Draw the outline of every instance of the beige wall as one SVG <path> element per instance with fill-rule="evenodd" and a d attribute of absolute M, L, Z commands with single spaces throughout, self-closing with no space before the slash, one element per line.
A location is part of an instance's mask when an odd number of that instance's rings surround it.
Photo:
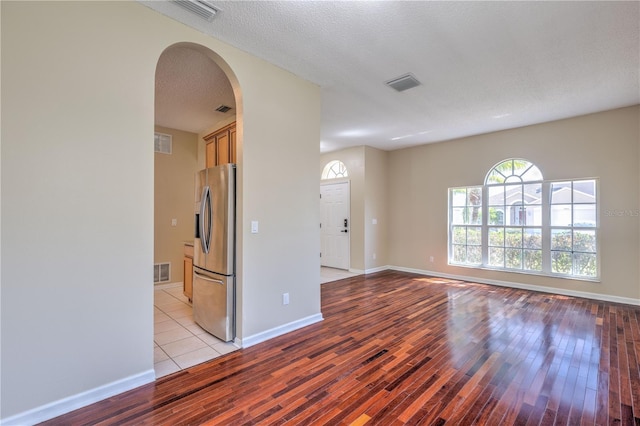
<path fill-rule="evenodd" d="M 1 414 L 3 419 L 31 411 L 24 424 L 121 391 L 153 379 L 153 276 L 154 159 L 153 152 L 155 66 L 163 50 L 176 43 L 195 43 L 228 72 L 237 94 L 242 93 L 238 106 L 241 159 L 239 168 L 238 275 L 239 337 L 243 339 L 277 328 L 320 318 L 318 206 L 317 202 L 320 107 L 319 88 L 265 62 L 167 18 L 136 2 L 5 2 L 0 2 L 2 34 L 2 197 Z M 261 220 L 261 234 L 248 234 L 251 219 Z M 280 294 L 285 290 L 291 293 L 291 304 L 283 307 Z"/>
<path fill-rule="evenodd" d="M 367 271 L 388 265 L 388 243 L 387 236 L 389 223 L 388 218 L 388 152 L 365 146 L 360 146 L 332 152 L 321 155 L 319 176 L 328 162 L 339 160 L 344 163 L 348 170 L 350 185 L 350 212 L 351 222 L 350 247 L 351 265 L 350 269 L 358 271 Z M 373 219 L 377 219 L 377 224 L 373 224 Z"/>
<path fill-rule="evenodd" d="M 242 338 L 257 335 L 282 325 L 320 314 L 320 265 L 318 250 L 320 246 L 318 196 L 319 180 L 316 170 L 319 158 L 320 122 L 320 89 L 279 69 L 264 65 L 260 69 L 246 68 L 239 78 L 252 81 L 250 87 L 243 91 L 243 105 L 238 136 L 239 173 L 243 187 L 241 225 L 243 252 L 239 266 L 243 275 L 242 296 Z M 259 221 L 259 234 L 250 234 L 250 225 L 253 220 Z M 287 291 L 290 295 L 290 305 L 282 305 L 282 295 Z M 251 100 L 244 94 L 250 90 L 254 96 Z"/>
<path fill-rule="evenodd" d="M 640 208 L 639 199 L 640 192 L 639 177 L 640 112 L 637 106 L 585 116 L 390 152 L 390 263 L 396 266 L 489 280 L 505 281 L 572 291 L 586 292 L 640 300 L 640 277 L 637 264 L 640 257 L 640 219 L 636 216 L 611 217 L 606 215 L 606 211 L 636 211 Z M 487 172 L 500 161 L 512 157 L 526 158 L 538 166 L 547 180 L 595 177 L 600 178 L 600 235 L 601 283 L 448 266 L 447 259 L 447 188 L 452 187 L 482 184 Z M 434 263 L 429 262 L 429 255 L 434 257 Z"/>
<path fill-rule="evenodd" d="M 365 147 L 365 208 L 364 215 L 365 233 L 364 244 L 365 270 L 370 270 L 388 265 L 388 243 L 389 215 L 389 199 L 388 182 L 389 178 L 388 167 L 389 152 L 384 151 L 370 147 Z M 378 223 L 373 224 L 374 220 Z"/>
<path fill-rule="evenodd" d="M 170 282 L 183 282 L 183 249 L 185 241 L 193 241 L 194 225 L 193 211 L 194 201 L 194 179 L 195 173 L 198 169 L 197 160 L 198 134 L 157 126 L 154 131 L 172 135 L 172 154 L 154 153 L 154 263 L 171 262 L 171 273 Z M 172 227 L 172 219 L 177 219 L 177 225 Z"/>

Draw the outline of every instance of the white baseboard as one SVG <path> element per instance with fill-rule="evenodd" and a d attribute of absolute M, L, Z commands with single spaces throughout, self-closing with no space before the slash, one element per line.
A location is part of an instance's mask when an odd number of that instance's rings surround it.
<path fill-rule="evenodd" d="M 549 287 L 526 284 L 515 282 L 477 278 L 475 277 L 449 274 L 439 272 L 394 266 L 390 266 L 389 269 L 400 271 L 451 279 L 507 287 L 516 288 L 534 291 L 562 295 L 619 303 L 634 305 L 640 305 L 640 299 L 629 298 L 611 295 L 570 290 L 563 289 L 555 287 Z"/>
<path fill-rule="evenodd" d="M 367 274 L 384 271 L 387 270 L 392 269 L 392 267 L 388 265 L 386 265 L 377 267 L 373 268 L 367 269 L 363 272 L 366 274 Z"/>
<path fill-rule="evenodd" d="M 350 268 L 347 270 L 351 273 L 358 274 L 364 274 L 365 272 L 365 270 L 363 270 Z"/>
<path fill-rule="evenodd" d="M 242 339 L 240 344 L 242 348 L 246 348 L 284 334 L 315 323 L 323 320 L 323 314 L 319 313 L 314 315 L 303 318 L 296 321 L 267 330 Z"/>
<path fill-rule="evenodd" d="M 113 396 L 130 390 L 154 381 L 156 372 L 152 369 L 147 371 L 116 381 L 107 384 L 69 397 L 61 399 L 7 418 L 0 419 L 0 424 L 4 426 L 16 426 L 33 425 L 48 420 Z"/>

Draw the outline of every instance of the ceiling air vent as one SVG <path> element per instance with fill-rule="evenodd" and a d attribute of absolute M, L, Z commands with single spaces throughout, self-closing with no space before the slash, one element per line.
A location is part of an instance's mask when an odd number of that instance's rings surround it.
<path fill-rule="evenodd" d="M 172 0 L 172 2 L 193 13 L 210 22 L 212 21 L 216 14 L 220 10 L 208 2 L 204 0 Z"/>
<path fill-rule="evenodd" d="M 215 110 L 222 113 L 225 113 L 231 110 L 233 108 L 225 105 L 219 105 Z"/>
<path fill-rule="evenodd" d="M 399 92 L 401 92 L 418 86 L 421 84 L 412 74 L 408 73 L 402 76 L 386 81 L 385 84 Z"/>

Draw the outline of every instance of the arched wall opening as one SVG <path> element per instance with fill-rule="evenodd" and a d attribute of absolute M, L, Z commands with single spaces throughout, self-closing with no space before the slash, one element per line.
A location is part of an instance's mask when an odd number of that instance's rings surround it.
<path fill-rule="evenodd" d="M 171 232 L 173 236 L 169 250 L 173 251 L 173 257 L 180 261 L 182 242 L 193 240 L 193 192 L 195 172 L 206 168 L 206 149 L 204 136 L 232 122 L 236 123 L 236 202 L 236 261 L 240 266 L 242 248 L 241 239 L 242 188 L 243 138 L 241 90 L 237 77 L 228 64 L 221 56 L 209 48 L 195 43 L 182 42 L 173 44 L 165 48 L 156 63 L 155 118 L 155 131 L 181 134 L 180 130 L 186 131 L 188 135 L 195 135 L 195 160 L 191 171 L 187 170 L 187 174 L 191 174 L 186 202 L 179 203 L 182 214 L 186 209 L 187 221 L 171 219 L 171 225 L 167 217 L 175 217 L 175 213 L 166 212 L 160 220 L 157 209 L 171 209 L 171 199 L 175 197 L 163 195 L 165 203 L 159 204 L 158 197 L 164 188 L 159 190 L 158 178 L 165 182 L 170 179 L 159 175 L 158 158 L 164 156 L 156 154 L 155 188 L 156 200 L 154 200 L 156 221 L 162 220 L 161 224 L 156 223 L 154 233 L 154 263 L 161 261 L 157 255 L 158 251 L 164 251 L 159 247 L 168 240 L 161 236 Z M 236 269 L 235 325 L 236 336 L 240 337 L 242 328 L 242 272 L 239 266 Z M 214 112 L 217 105 L 227 105 L 232 107 L 230 113 Z M 204 338 L 208 344 L 222 354 L 227 352 L 213 345 L 213 340 Z M 182 281 L 182 268 L 179 274 L 173 274 L 172 281 Z M 180 236 L 176 236 L 176 221 L 182 228 Z M 184 279 L 186 280 L 189 269 L 185 266 Z M 194 141 L 189 138 L 190 150 Z M 184 183 L 180 191 L 185 192 Z M 181 171 L 184 178 L 184 167 Z M 183 265 L 175 262 L 179 267 Z"/>

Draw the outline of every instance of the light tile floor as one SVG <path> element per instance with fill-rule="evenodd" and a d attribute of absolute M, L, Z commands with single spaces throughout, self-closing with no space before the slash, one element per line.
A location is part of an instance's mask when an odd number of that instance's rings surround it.
<path fill-rule="evenodd" d="M 360 275 L 359 273 L 354 273 L 347 270 L 338 269 L 325 267 L 321 267 L 321 284 L 328 282 L 334 281 L 355 276 Z"/>
<path fill-rule="evenodd" d="M 232 343 L 224 342 L 211 335 L 196 324 L 193 318 L 192 307 L 188 300 L 182 293 L 182 286 L 178 284 L 174 286 L 165 286 L 154 290 L 154 366 L 156 378 L 164 376 L 240 349 Z"/>
<path fill-rule="evenodd" d="M 211 335 L 195 323 L 193 318 L 192 307 L 188 300 L 182 293 L 182 287 L 179 283 L 175 285 L 163 286 L 154 291 L 154 366 L 156 378 L 162 377 L 167 375 L 240 349 L 232 343 L 224 342 Z M 359 275 L 345 270 L 321 267 L 321 283 L 325 283 Z"/>

